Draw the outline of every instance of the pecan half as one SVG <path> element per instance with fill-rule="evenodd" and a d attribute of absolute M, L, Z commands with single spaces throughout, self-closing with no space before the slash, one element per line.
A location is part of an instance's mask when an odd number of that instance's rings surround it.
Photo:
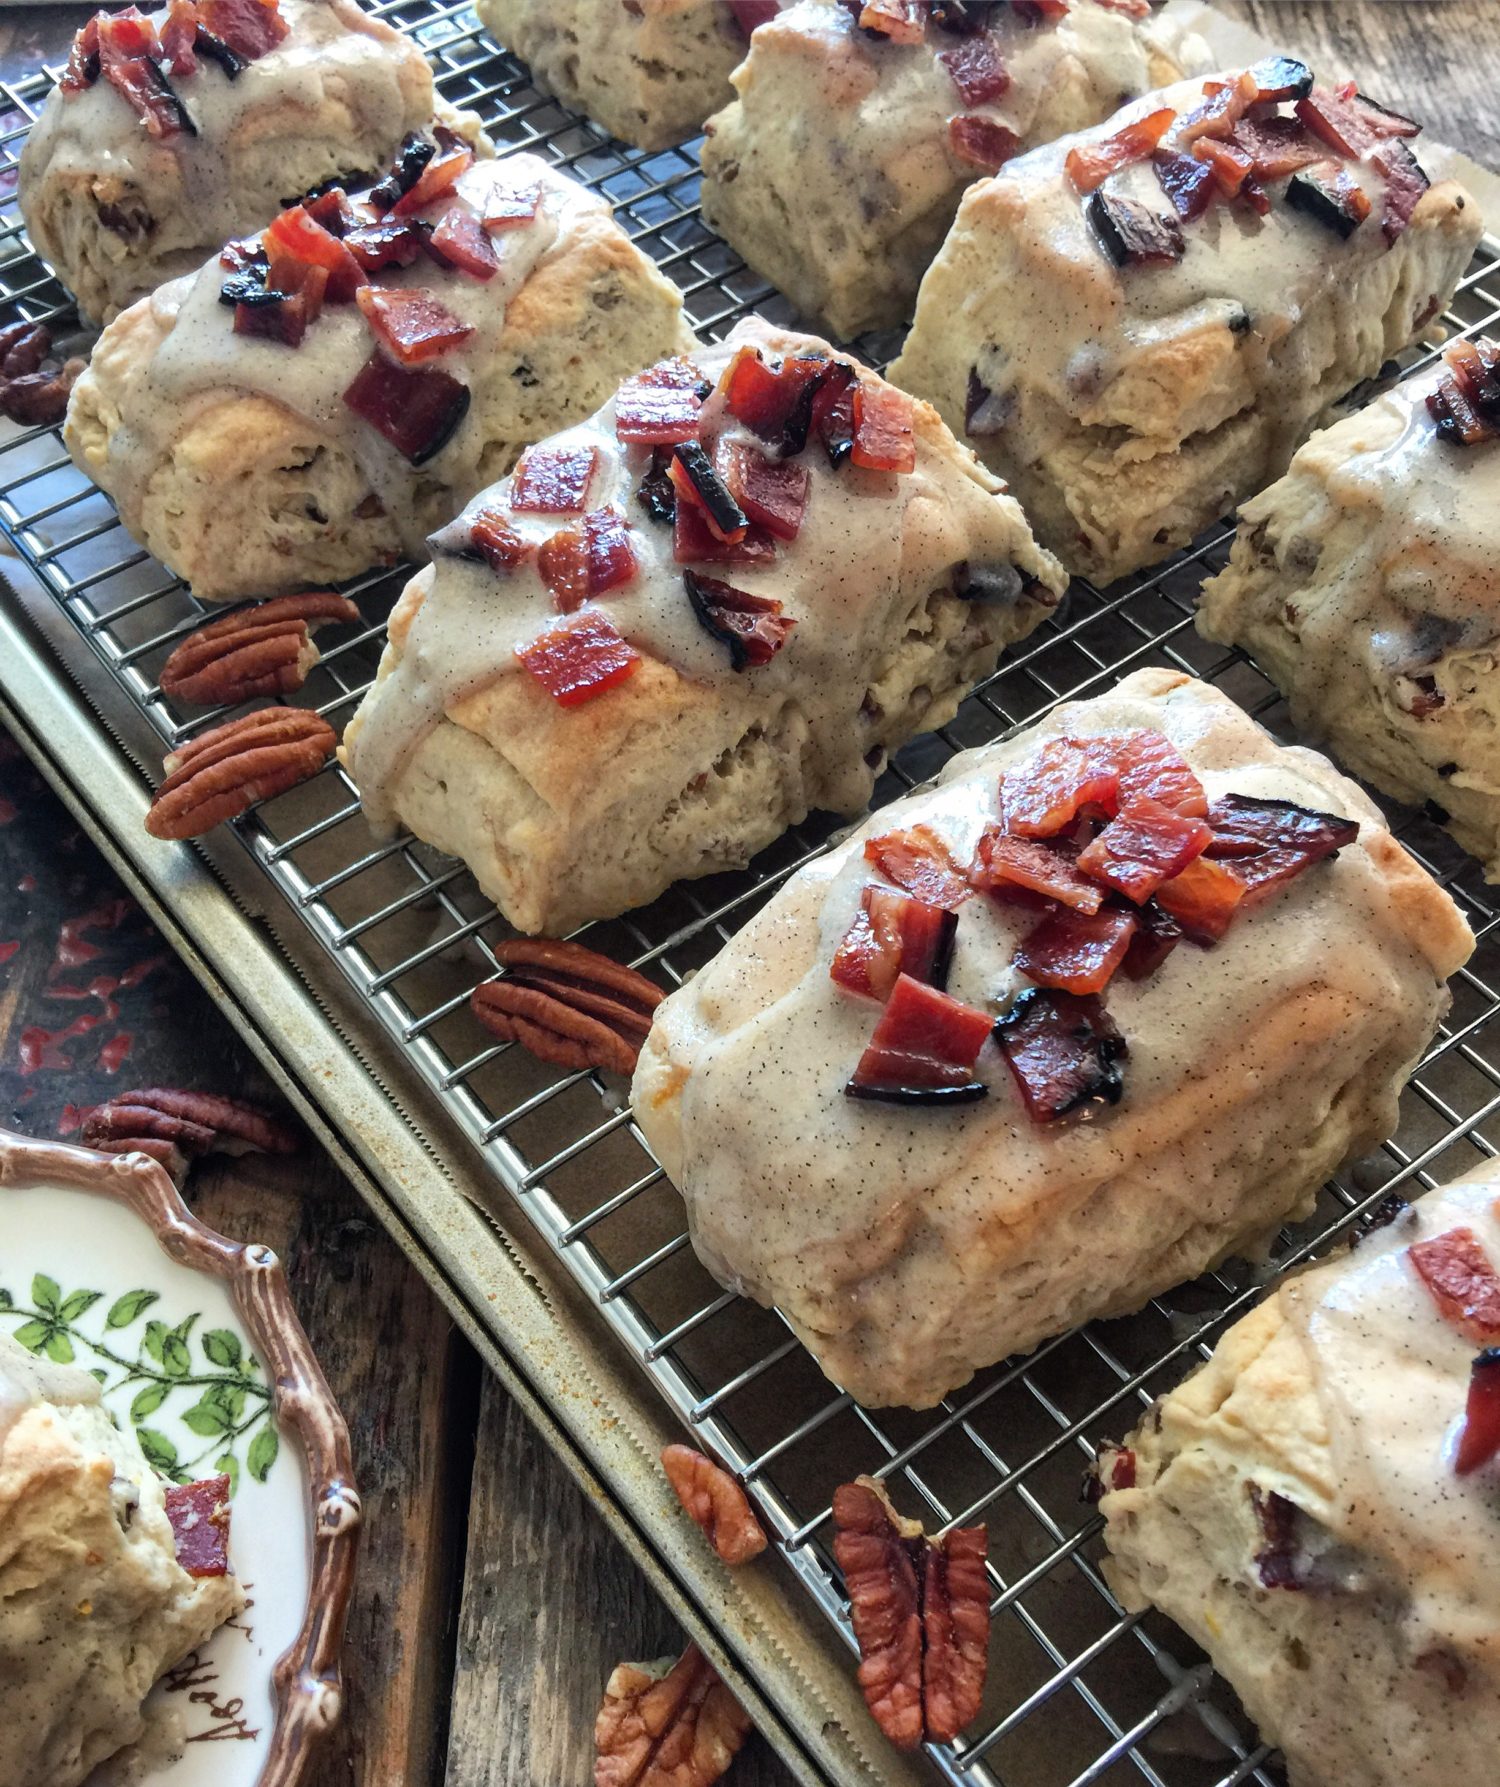
<path fill-rule="evenodd" d="M 80 1134 L 84 1145 L 106 1152 L 145 1152 L 162 1163 L 175 1178 L 181 1179 L 189 1160 L 211 1151 L 237 1155 L 252 1152 L 288 1155 L 301 1145 L 296 1132 L 260 1107 L 211 1093 L 160 1087 L 127 1090 L 94 1109 L 85 1119 Z"/>
<path fill-rule="evenodd" d="M 500 942 L 494 952 L 507 973 L 475 988 L 470 1001 L 475 1016 L 497 1039 L 517 1042 L 542 1061 L 571 1070 L 602 1069 L 631 1074 L 663 992 L 641 974 L 583 946 L 549 939 L 519 938 Z"/>
<path fill-rule="evenodd" d="M 833 1503 L 835 1557 L 844 1578 L 861 1659 L 858 1678 L 865 1700 L 881 1729 L 896 1747 L 912 1751 L 924 1741 L 951 1742 L 979 1711 L 987 1666 L 990 1608 L 986 1568 L 986 1528 L 952 1529 L 938 1542 L 926 1537 L 920 1524 L 897 1514 L 882 1483 L 863 1477 L 836 1490 Z"/>
<path fill-rule="evenodd" d="M 742 1487 L 728 1472 L 701 1453 L 680 1443 L 665 1446 L 660 1459 L 673 1489 L 685 1510 L 703 1531 L 721 1560 L 733 1567 L 748 1562 L 766 1549 L 767 1539 Z"/>
<path fill-rule="evenodd" d="M 319 715 L 304 709 L 276 707 L 245 715 L 209 730 L 165 758 L 166 776 L 146 817 L 146 830 L 163 839 L 184 839 L 199 836 L 226 820 L 316 774 L 335 744 L 333 729 Z"/>
<path fill-rule="evenodd" d="M 81 357 L 68 360 L 59 370 L 38 370 L 0 382 L 0 413 L 13 421 L 28 425 L 57 424 L 65 416 L 72 387 L 86 363 Z"/>
<path fill-rule="evenodd" d="M 208 707 L 292 692 L 301 687 L 320 656 L 311 636 L 317 627 L 332 621 L 351 624 L 360 618 L 358 609 L 347 597 L 326 590 L 273 599 L 226 615 L 191 633 L 178 644 L 163 666 L 158 680 L 163 695 Z"/>
<path fill-rule="evenodd" d="M 595 1724 L 594 1787 L 712 1787 L 722 1776 L 750 1733 L 750 1721 L 698 1648 L 690 1644 L 679 1660 L 669 1666 L 666 1658 L 654 1664 L 623 1663 L 612 1671 Z"/>

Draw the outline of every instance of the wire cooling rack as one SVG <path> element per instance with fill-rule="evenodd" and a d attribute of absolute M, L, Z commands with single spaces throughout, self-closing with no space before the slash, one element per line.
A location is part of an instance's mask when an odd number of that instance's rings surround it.
<path fill-rule="evenodd" d="M 1186 1637 L 1159 1617 L 1124 1615 L 1099 1574 L 1099 1521 L 1080 1500 L 1080 1477 L 1100 1439 L 1119 1435 L 1197 1360 L 1274 1275 L 1322 1248 L 1394 1187 L 1426 1187 L 1496 1153 L 1500 1130 L 1500 959 L 1495 900 L 1473 865 L 1426 816 L 1392 812 L 1401 839 L 1459 901 L 1480 939 L 1476 957 L 1454 982 L 1454 1010 L 1404 1096 L 1398 1136 L 1326 1190 L 1311 1221 L 1280 1235 L 1264 1267 L 1232 1266 L 1158 1299 L 1135 1317 L 1087 1327 L 983 1373 L 932 1412 L 866 1411 L 830 1387 L 778 1317 L 719 1289 L 694 1261 L 680 1208 L 615 1091 L 587 1075 L 560 1075 L 514 1048 L 494 1046 L 467 1013 L 469 990 L 496 970 L 491 945 L 507 931 L 463 867 L 407 837 L 377 843 L 365 827 L 352 784 L 334 767 L 234 824 L 236 836 L 434 1091 L 698 1440 L 740 1474 L 812 1600 L 853 1645 L 828 1539 L 832 1489 L 862 1470 L 887 1478 L 897 1503 L 933 1528 L 987 1521 L 995 1619 L 987 1700 L 966 1741 L 929 1750 L 937 1777 L 952 1783 L 1066 1787 L 1144 1781 L 1158 1787 L 1274 1786 L 1280 1769 Z M 450 101 L 477 110 L 498 142 L 542 152 L 612 199 L 625 230 L 679 283 L 699 332 L 718 337 L 750 309 L 783 318 L 787 309 L 700 221 L 694 144 L 655 155 L 624 149 L 532 88 L 521 65 L 492 46 L 461 7 L 393 0 L 373 9 L 420 40 Z M 73 469 L 55 431 L 37 428 L 0 441 L 0 529 L 72 623 L 78 652 L 96 654 L 169 747 L 225 717 L 176 709 L 155 683 L 163 658 L 205 611 L 122 531 L 108 502 Z M 1228 554 L 1223 527 L 1163 569 L 1102 591 L 1077 582 L 1065 609 L 1010 655 L 947 728 L 902 750 L 877 789 L 877 805 L 933 775 L 955 751 L 1002 736 L 1064 698 L 1096 692 L 1142 664 L 1172 665 L 1216 683 L 1274 731 L 1288 732 L 1277 693 L 1241 655 L 1205 644 L 1190 625 L 1197 586 Z M 679 886 L 651 907 L 582 933 L 588 942 L 676 987 L 835 830 L 815 820 L 790 833 L 745 872 Z M 67 331 L 69 299 L 27 245 L 14 204 L 15 160 L 50 81 L 40 78 L 0 93 L 0 323 L 25 315 Z M 401 571 L 353 585 L 365 624 L 328 647 L 300 698 L 341 726 L 372 677 Z M 1465 279 L 1445 324 L 1472 333 L 1500 319 L 1500 252 L 1488 245 Z M 879 364 L 895 349 L 890 336 L 857 344 Z"/>

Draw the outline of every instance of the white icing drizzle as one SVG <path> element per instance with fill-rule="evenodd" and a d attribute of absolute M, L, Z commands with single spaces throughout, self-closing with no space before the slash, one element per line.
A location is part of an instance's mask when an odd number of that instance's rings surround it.
<path fill-rule="evenodd" d="M 100 1402 L 100 1385 L 89 1373 L 67 1365 L 60 1365 L 26 1350 L 6 1334 L 0 1334 L 0 1451 L 10 1432 L 27 1411 L 48 1403 L 63 1405 L 92 1405 Z"/>

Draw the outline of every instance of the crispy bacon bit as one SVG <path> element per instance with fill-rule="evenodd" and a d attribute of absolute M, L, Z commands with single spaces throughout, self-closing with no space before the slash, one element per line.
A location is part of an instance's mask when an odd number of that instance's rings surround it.
<path fill-rule="evenodd" d="M 676 502 L 676 486 L 669 474 L 665 480 L 674 502 L 674 530 L 673 553 L 675 562 L 684 565 L 704 563 L 743 567 L 763 566 L 775 560 L 775 539 L 759 524 L 750 524 L 741 539 L 725 542 L 713 532 L 701 507 L 695 503 Z"/>
<path fill-rule="evenodd" d="M 1480 1352 L 1473 1362 L 1464 1419 L 1454 1462 L 1455 1473 L 1461 1476 L 1468 1475 L 1500 1456 L 1500 1348 L 1493 1347 Z"/>
<path fill-rule="evenodd" d="M 433 139 L 418 132 L 412 132 L 404 139 L 398 150 L 390 171 L 371 187 L 366 197 L 370 205 L 381 214 L 390 211 L 397 201 L 412 189 L 438 152 L 438 145 Z"/>
<path fill-rule="evenodd" d="M 1333 161 L 1322 160 L 1297 172 L 1289 183 L 1286 194 L 1287 204 L 1306 213 L 1345 239 L 1351 236 L 1371 211 L 1371 201 L 1343 167 Z"/>
<path fill-rule="evenodd" d="M 670 526 L 674 521 L 676 506 L 675 490 L 668 471 L 671 451 L 657 447 L 653 452 L 651 462 L 636 491 L 637 498 L 653 521 Z"/>
<path fill-rule="evenodd" d="M 425 251 L 426 227 L 420 220 L 390 218 L 358 225 L 343 238 L 343 245 L 365 272 L 374 272 L 390 266 L 410 267 Z"/>
<path fill-rule="evenodd" d="M 749 520 L 758 523 L 779 540 L 794 540 L 800 531 L 807 506 L 810 481 L 806 467 L 793 461 L 775 460 L 742 443 L 730 443 L 724 481 L 731 496 Z"/>
<path fill-rule="evenodd" d="M 560 706 L 571 707 L 590 701 L 629 678 L 640 666 L 641 655 L 629 645 L 604 615 L 591 609 L 546 632 L 515 651 L 519 662 Z"/>
<path fill-rule="evenodd" d="M 1163 882 L 1181 873 L 1206 848 L 1213 836 L 1209 826 L 1146 795 L 1123 799 L 1119 813 L 1077 857 L 1078 870 L 1120 891 L 1139 906 L 1149 899 Z"/>
<path fill-rule="evenodd" d="M 988 1087 L 974 1078 L 974 1065 L 991 1028 L 991 1017 L 904 973 L 899 974 L 870 1041 L 844 1090 L 850 1098 L 900 1103 L 967 1102 L 986 1096 Z"/>
<path fill-rule="evenodd" d="M 473 154 L 466 144 L 444 153 L 436 153 L 428 159 L 411 187 L 397 198 L 390 208 L 395 215 L 413 215 L 435 202 L 449 192 L 460 175 L 473 164 Z"/>
<path fill-rule="evenodd" d="M 1176 746 L 1161 732 L 1144 728 L 1109 740 L 1115 746 L 1120 770 L 1119 795 L 1121 803 L 1148 797 L 1182 814 L 1202 818 L 1208 813 L 1208 801 L 1200 781 Z"/>
<path fill-rule="evenodd" d="M 1010 89 L 1011 78 L 994 39 L 985 31 L 968 38 L 956 48 L 939 52 L 936 59 L 947 72 L 966 107 L 975 108 L 994 103 Z"/>
<path fill-rule="evenodd" d="M 79 29 L 73 39 L 66 68 L 59 80 L 59 85 L 65 94 L 71 95 L 92 86 L 98 78 L 100 66 L 99 31 L 101 15 L 95 14 Z"/>
<path fill-rule="evenodd" d="M 893 42 L 910 45 L 923 43 L 925 34 L 922 15 L 917 0 L 865 0 L 858 14 L 858 23 L 862 29 L 876 33 Z"/>
<path fill-rule="evenodd" d="M 1464 1225 L 1427 1240 L 1416 1241 L 1407 1250 L 1409 1259 L 1431 1294 L 1444 1318 L 1482 1346 L 1500 1341 L 1500 1279 L 1475 1232 Z"/>
<path fill-rule="evenodd" d="M 1192 152 L 1195 158 L 1207 164 L 1213 173 L 1217 187 L 1224 196 L 1232 198 L 1239 193 L 1252 169 L 1251 158 L 1232 141 L 1222 141 L 1209 137 L 1202 137 L 1194 143 Z"/>
<path fill-rule="evenodd" d="M 356 225 L 359 220 L 350 205 L 346 193 L 336 184 L 303 198 L 302 205 L 308 216 L 331 234 L 342 240 Z"/>
<path fill-rule="evenodd" d="M 667 359 L 625 380 L 616 396 L 616 434 L 621 441 L 649 444 L 673 444 L 697 438 L 703 379 L 698 367 L 681 357 Z"/>
<path fill-rule="evenodd" d="M 989 893 L 1004 893 L 1016 887 L 1058 902 L 1087 915 L 1098 912 L 1103 902 L 1104 889 L 1080 873 L 1071 855 L 1056 844 L 1027 837 L 1008 836 L 1001 827 L 991 824 L 980 837 L 969 873 L 971 885 Z"/>
<path fill-rule="evenodd" d="M 1152 158 L 1158 180 L 1182 221 L 1192 221 L 1205 214 L 1217 192 L 1217 184 L 1211 167 L 1192 156 L 1159 149 Z"/>
<path fill-rule="evenodd" d="M 1295 1504 L 1276 1491 L 1262 1491 L 1255 1483 L 1248 1490 L 1265 1542 L 1254 1558 L 1262 1584 L 1267 1588 L 1301 1592 L 1305 1585 L 1298 1568 L 1302 1557 L 1297 1536 L 1299 1510 Z"/>
<path fill-rule="evenodd" d="M 343 401 L 396 447 L 415 466 L 432 459 L 450 440 L 468 412 L 471 394 L 466 386 L 439 368 L 404 369 L 376 350 L 345 392 Z"/>
<path fill-rule="evenodd" d="M 1131 940 L 1121 969 L 1127 978 L 1136 981 L 1147 979 L 1162 965 L 1184 935 L 1182 928 L 1155 900 L 1149 900 L 1137 912 L 1137 928 Z"/>
<path fill-rule="evenodd" d="M 785 356 L 777 366 L 766 364 L 758 348 L 742 345 L 722 376 L 720 385 L 727 410 L 785 458 L 795 457 L 805 447 L 812 421 L 814 403 L 822 384 L 841 369 L 851 379 L 854 369 L 811 352 Z"/>
<path fill-rule="evenodd" d="M 588 490 L 596 470 L 598 457 L 597 449 L 589 444 L 568 447 L 532 446 L 524 452 L 513 474 L 509 501 L 512 508 L 517 511 L 547 513 L 576 513 L 585 509 Z"/>
<path fill-rule="evenodd" d="M 1385 177 L 1386 187 L 1382 219 L 1382 230 L 1387 243 L 1394 243 L 1407 227 L 1418 203 L 1430 184 L 1426 175 L 1404 142 L 1393 137 L 1371 155 L 1370 160 Z"/>
<path fill-rule="evenodd" d="M 978 114 L 959 114 L 949 119 L 948 130 L 950 148 L 962 163 L 989 173 L 995 173 L 1019 152 L 1022 146 L 1021 138 L 1013 131 L 993 120 Z"/>
<path fill-rule="evenodd" d="M 1015 1079 L 1030 1117 L 1037 1122 L 1050 1122 L 1087 1105 L 1118 1103 L 1124 1087 L 1120 1064 L 1128 1055 L 1128 1046 L 1097 996 L 1082 996 L 1038 987 L 1021 993 L 995 1028 L 995 1039 Z"/>
<path fill-rule="evenodd" d="M 1200 856 L 1177 876 L 1161 885 L 1155 895 L 1156 902 L 1174 919 L 1189 938 L 1204 944 L 1216 943 L 1225 933 L 1246 893 L 1245 883 L 1230 868 Z"/>
<path fill-rule="evenodd" d="M 1314 162 L 1324 159 L 1325 151 L 1297 119 L 1274 116 L 1263 119 L 1246 118 L 1237 126 L 1232 139 L 1233 144 L 1249 156 L 1255 177 L 1263 181 L 1276 181 Z"/>
<path fill-rule="evenodd" d="M 199 30 L 198 10 L 194 0 L 171 0 L 159 33 L 161 53 L 171 74 L 183 79 L 192 75 L 198 70 L 194 46 Z"/>
<path fill-rule="evenodd" d="M 325 269 L 284 257 L 270 264 L 263 287 L 245 290 L 235 306 L 234 333 L 275 340 L 294 348 L 300 345 L 307 328 L 320 315 L 328 276 Z"/>
<path fill-rule="evenodd" d="M 1469 445 L 1500 437 L 1500 344 L 1487 340 L 1474 341 L 1460 338 L 1445 349 L 1444 358 L 1447 368 L 1435 390 L 1427 394 L 1426 403 L 1440 437 L 1457 445 Z"/>
<path fill-rule="evenodd" d="M 1368 151 L 1380 133 L 1372 129 L 1367 111 L 1343 96 L 1322 87 L 1314 87 L 1309 93 L 1298 98 L 1294 108 L 1295 115 L 1311 133 L 1345 159 L 1358 159 Z"/>
<path fill-rule="evenodd" d="M 196 126 L 156 60 L 162 51 L 152 22 L 133 10 L 100 19 L 98 34 L 100 68 L 106 80 L 118 91 L 141 119 L 149 136 L 159 141 L 181 134 L 196 135 Z"/>
<path fill-rule="evenodd" d="M 924 823 L 865 840 L 864 855 L 889 881 L 922 900 L 954 910 L 972 895 L 972 887 L 939 834 Z"/>
<path fill-rule="evenodd" d="M 481 280 L 490 280 L 499 269 L 499 259 L 484 226 L 473 212 L 460 203 L 455 203 L 443 215 L 430 236 L 430 247 L 445 263 Z"/>
<path fill-rule="evenodd" d="M 781 602 L 772 598 L 757 596 L 716 579 L 685 570 L 684 584 L 696 618 L 709 634 L 729 647 L 731 666 L 736 672 L 765 665 L 781 649 L 797 622 L 783 615 Z"/>
<path fill-rule="evenodd" d="M 172 1529 L 177 1563 L 188 1575 L 197 1579 L 226 1576 L 229 1568 L 228 1547 L 230 1524 L 230 1482 L 225 1474 L 183 1485 L 169 1485 L 164 1488 L 164 1510 Z"/>
<path fill-rule="evenodd" d="M 1196 141 L 1205 136 L 1223 139 L 1229 137 L 1249 107 L 1256 102 L 1257 84 L 1248 70 L 1232 81 L 1225 82 L 1214 79 L 1204 82 L 1205 101 L 1182 119 L 1173 134 L 1173 147 L 1189 151 Z"/>
<path fill-rule="evenodd" d="M 230 81 L 237 79 L 248 64 L 247 60 L 211 32 L 199 25 L 196 32 L 193 46 L 197 56 L 205 57 L 216 64 Z"/>
<path fill-rule="evenodd" d="M 811 426 L 823 446 L 828 462 L 833 469 L 838 470 L 852 454 L 854 435 L 854 396 L 857 380 L 856 370 L 845 361 L 831 362 L 813 397 L 811 411 Z"/>
<path fill-rule="evenodd" d="M 537 566 L 559 612 L 571 613 L 585 601 L 631 581 L 637 575 L 638 565 L 627 521 L 613 507 L 588 512 L 578 523 L 554 534 L 540 547 Z"/>
<path fill-rule="evenodd" d="M 862 891 L 861 906 L 840 944 L 830 968 L 831 979 L 848 990 L 884 1001 L 889 995 L 900 973 L 945 990 L 957 928 L 957 913 L 889 888 L 870 883 Z"/>
<path fill-rule="evenodd" d="M 1304 97 L 1312 91 L 1313 76 L 1309 67 L 1299 60 L 1282 56 L 1272 56 L 1254 65 L 1247 73 L 1254 84 L 1254 98 L 1257 103 L 1279 102 Z"/>
<path fill-rule="evenodd" d="M 1105 907 L 1091 914 L 1066 908 L 1049 914 L 1021 941 L 1012 958 L 1017 969 L 1039 985 L 1081 995 L 1102 993 L 1123 961 L 1136 927 L 1135 913 L 1119 907 Z"/>
<path fill-rule="evenodd" d="M 512 528 L 503 510 L 499 508 L 485 508 L 473 515 L 470 530 L 472 544 L 495 572 L 503 574 L 517 567 L 536 551 L 536 547 Z"/>
<path fill-rule="evenodd" d="M 1018 837 L 1049 838 L 1067 830 L 1086 808 L 1113 815 L 1119 794 L 1120 768 L 1113 737 L 1089 739 L 1050 739 L 1035 753 L 1005 773 L 1000 784 L 1000 801 L 1005 832 Z"/>
<path fill-rule="evenodd" d="M 378 340 L 404 367 L 420 366 L 458 347 L 473 334 L 473 327 L 452 313 L 432 291 L 420 287 L 390 288 L 364 284 L 356 292 L 356 301 Z"/>
<path fill-rule="evenodd" d="M 732 545 L 743 539 L 748 529 L 748 518 L 715 470 L 712 462 L 702 446 L 695 441 L 681 443 L 674 451 L 668 470 L 676 495 L 678 513 L 686 506 L 696 507 L 713 538 Z"/>
<path fill-rule="evenodd" d="M 859 467 L 902 474 L 914 471 L 916 460 L 912 399 L 891 385 L 861 379 L 854 387 L 853 402 L 854 434 L 852 452 L 853 463 Z"/>
<path fill-rule="evenodd" d="M 203 26 L 245 60 L 254 61 L 274 48 L 287 36 L 290 27 L 280 14 L 277 0 L 198 0 L 198 14 Z"/>
<path fill-rule="evenodd" d="M 1082 142 L 1069 151 L 1064 165 L 1075 190 L 1081 195 L 1092 192 L 1110 175 L 1126 167 L 1150 158 L 1177 117 L 1172 107 L 1163 107 L 1128 125 L 1111 137 Z"/>
<path fill-rule="evenodd" d="M 1252 904 L 1314 864 L 1357 842 L 1359 823 L 1340 816 L 1303 809 L 1291 803 L 1230 794 L 1215 800 L 1207 816 L 1213 836 L 1205 855 L 1228 863 L 1246 889 L 1247 903 Z"/>
<path fill-rule="evenodd" d="M 492 193 L 487 197 L 483 223 L 485 229 L 492 232 L 511 229 L 532 221 L 536 218 L 542 202 L 542 188 L 540 183 L 535 182 L 526 186 Z"/>
<path fill-rule="evenodd" d="M 362 269 L 343 241 L 313 218 L 300 203 L 282 212 L 267 227 L 263 236 L 263 246 L 273 268 L 284 257 L 323 269 L 327 275 L 326 298 L 331 303 L 347 302 L 354 298 L 359 288 L 367 283 Z"/>
<path fill-rule="evenodd" d="M 1085 214 L 1102 248 L 1116 267 L 1166 265 L 1180 260 L 1185 252 L 1185 241 L 1176 214 L 1157 213 L 1135 200 L 1102 191 L 1091 192 L 1085 204 Z"/>

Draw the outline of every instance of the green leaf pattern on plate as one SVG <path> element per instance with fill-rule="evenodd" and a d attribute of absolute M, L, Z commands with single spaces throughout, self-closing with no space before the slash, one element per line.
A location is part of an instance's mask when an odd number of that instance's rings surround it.
<path fill-rule="evenodd" d="M 147 1460 L 162 1475 L 180 1484 L 217 1471 L 230 1476 L 232 1493 L 238 1488 L 242 1464 L 257 1481 L 265 1482 L 279 1455 L 279 1440 L 271 1415 L 271 1391 L 258 1358 L 247 1352 L 239 1335 L 226 1328 L 198 1329 L 200 1315 L 195 1311 L 174 1326 L 147 1312 L 160 1303 L 160 1292 L 142 1288 L 126 1291 L 96 1313 L 105 1293 L 83 1288 L 65 1291 L 57 1280 L 40 1271 L 33 1276 L 27 1297 L 0 1285 L 0 1315 L 13 1323 L 12 1338 L 29 1350 L 60 1363 L 84 1363 L 110 1393 L 134 1388 L 128 1412 Z M 164 1408 L 202 1447 L 177 1444 L 152 1421 Z"/>

